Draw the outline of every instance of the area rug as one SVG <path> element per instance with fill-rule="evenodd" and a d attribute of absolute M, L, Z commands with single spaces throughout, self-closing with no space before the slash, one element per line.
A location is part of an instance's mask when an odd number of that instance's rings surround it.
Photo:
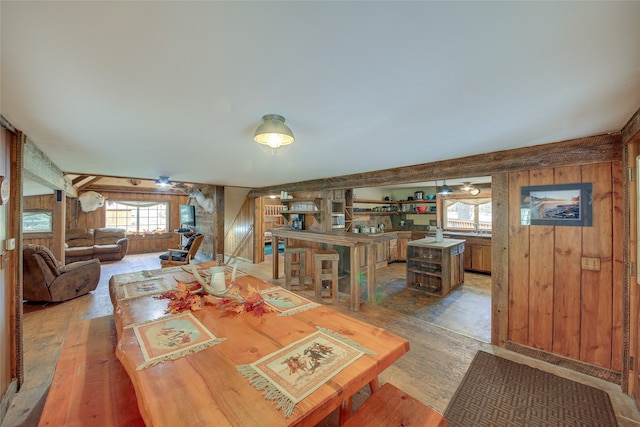
<path fill-rule="evenodd" d="M 551 426 L 574 426 L 589 427 L 618 426 L 608 394 L 604 391 L 481 351 L 478 351 L 447 408 L 444 415 L 450 427 Z"/>
<path fill-rule="evenodd" d="M 151 321 L 127 326 L 126 328 L 133 328 L 144 358 L 144 363 L 136 368 L 140 370 L 167 361 L 172 360 L 195 353 L 222 342 L 226 338 L 218 338 L 212 333 L 196 318 L 190 312 L 174 316 L 169 316 Z"/>
<path fill-rule="evenodd" d="M 238 366 L 238 370 L 257 390 L 264 390 L 263 394 L 265 398 L 276 402 L 276 406 L 288 419 L 291 415 L 296 404 L 321 386 L 364 354 L 372 352 L 345 337 L 327 329 L 319 328 L 316 332 L 262 358 L 251 364 Z"/>
<path fill-rule="evenodd" d="M 264 255 L 271 255 L 273 252 L 272 245 L 271 243 L 267 243 L 264 247 Z M 280 253 L 284 253 L 284 248 L 285 250 L 284 243 L 279 243 L 278 246 L 278 252 Z"/>

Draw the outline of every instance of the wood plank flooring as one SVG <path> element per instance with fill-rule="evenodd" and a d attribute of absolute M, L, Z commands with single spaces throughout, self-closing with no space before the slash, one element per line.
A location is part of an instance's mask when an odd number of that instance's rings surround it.
<path fill-rule="evenodd" d="M 359 312 L 349 311 L 349 295 L 341 292 L 339 304 L 335 308 L 354 317 L 386 329 L 409 340 L 412 350 L 385 371 L 381 378 L 382 383 L 389 381 L 430 407 L 442 413 L 446 408 L 477 350 L 482 350 L 605 390 L 609 393 L 620 427 L 640 427 L 640 415 L 632 399 L 621 392 L 618 385 L 572 371 L 493 346 L 473 336 L 475 332 L 466 334 L 454 331 L 452 325 L 456 316 L 473 311 L 473 307 L 464 308 L 465 300 L 461 298 L 455 310 L 439 310 L 440 324 L 432 317 L 406 314 L 399 307 L 403 304 L 364 304 Z M 127 255 L 122 261 L 103 264 L 100 283 L 93 293 L 64 303 L 54 304 L 24 303 L 25 383 L 11 404 L 1 427 L 36 426 L 51 381 L 60 349 L 70 322 L 113 314 L 108 292 L 108 280 L 112 275 L 142 270 L 159 268 L 158 254 Z M 284 277 L 271 280 L 271 256 L 262 264 L 240 263 L 240 269 L 275 284 L 284 284 Z M 378 271 L 378 285 L 382 287 L 403 275 L 404 264 L 393 264 Z M 354 400 L 354 408 L 367 397 L 369 390 L 363 389 Z M 337 415 L 326 419 L 320 426 L 337 425 Z"/>

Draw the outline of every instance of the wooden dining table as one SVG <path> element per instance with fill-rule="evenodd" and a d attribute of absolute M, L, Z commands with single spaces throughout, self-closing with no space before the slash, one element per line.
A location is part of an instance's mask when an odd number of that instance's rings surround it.
<path fill-rule="evenodd" d="M 351 397 L 368 383 L 374 391 L 379 387 L 378 376 L 410 349 L 408 341 L 385 330 L 350 317 L 328 306 L 316 304 L 311 308 L 286 316 L 271 312 L 258 316 L 252 312 L 236 313 L 225 311 L 214 305 L 206 305 L 200 310 L 191 312 L 196 319 L 217 337 L 225 341 L 196 352 L 140 369 L 145 360 L 138 338 L 130 326 L 148 323 L 167 315 L 168 300 L 159 298 L 155 295 L 127 296 L 122 290 L 136 281 L 144 285 L 155 279 L 174 286 L 179 281 L 188 282 L 192 275 L 184 269 L 174 267 L 136 274 L 114 275 L 109 282 L 118 339 L 116 355 L 132 380 L 140 413 L 148 426 L 202 425 L 229 426 L 287 426 L 292 425 L 313 426 L 340 407 L 340 422 L 347 419 L 351 412 Z M 371 354 L 364 354 L 336 374 L 296 404 L 288 418 L 238 371 L 238 366 L 250 364 L 316 332 L 319 327 L 335 332 L 369 350 Z M 235 281 L 243 289 L 269 289 L 275 286 L 253 276 L 239 274 Z"/>

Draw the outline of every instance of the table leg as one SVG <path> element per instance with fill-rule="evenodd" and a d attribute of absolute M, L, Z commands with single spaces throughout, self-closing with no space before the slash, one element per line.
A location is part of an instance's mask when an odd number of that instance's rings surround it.
<path fill-rule="evenodd" d="M 367 246 L 367 250 L 368 254 L 367 259 L 367 283 L 368 301 L 371 303 L 375 303 L 376 299 L 376 275 L 377 247 L 376 243 L 371 245 Z"/>
<path fill-rule="evenodd" d="M 372 394 L 379 390 L 381 386 L 380 385 L 379 377 L 376 376 L 374 380 L 372 380 L 369 384 L 370 390 Z"/>
<path fill-rule="evenodd" d="M 360 285 L 359 281 L 360 271 L 360 247 L 352 246 L 350 248 L 350 283 L 351 305 L 351 311 L 359 311 L 360 301 Z"/>
<path fill-rule="evenodd" d="M 350 397 L 345 400 L 343 400 L 340 408 L 339 417 L 339 425 L 341 426 L 351 417 L 352 411 L 352 397 Z"/>
<path fill-rule="evenodd" d="M 273 249 L 273 241 L 272 244 L 272 278 L 274 279 L 278 279 L 279 275 L 279 260 L 278 241 L 278 237 L 275 237 L 276 245 L 275 244 L 275 249 Z M 288 239 L 285 238 L 284 240 L 285 250 L 288 243 Z"/>

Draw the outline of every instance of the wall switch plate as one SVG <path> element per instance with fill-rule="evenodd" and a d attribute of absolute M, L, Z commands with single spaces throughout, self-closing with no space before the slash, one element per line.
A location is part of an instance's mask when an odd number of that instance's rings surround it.
<path fill-rule="evenodd" d="M 600 258 L 585 257 L 581 257 L 581 265 L 583 270 L 600 271 Z"/>
<path fill-rule="evenodd" d="M 14 250 L 15 248 L 15 238 L 5 239 L 5 249 L 8 250 Z"/>

